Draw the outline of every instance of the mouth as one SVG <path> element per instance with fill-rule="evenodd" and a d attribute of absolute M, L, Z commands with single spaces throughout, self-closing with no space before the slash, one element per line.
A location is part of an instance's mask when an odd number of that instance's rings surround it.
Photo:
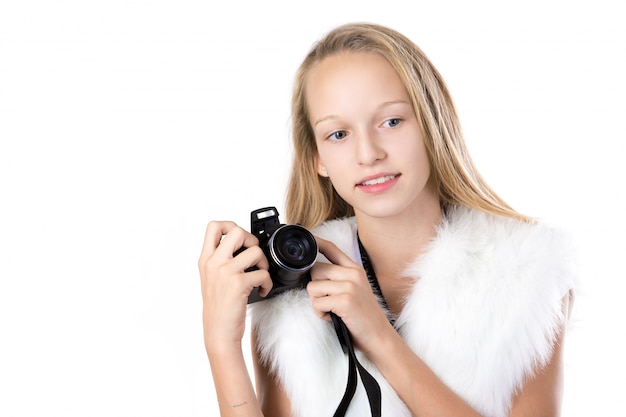
<path fill-rule="evenodd" d="M 356 185 L 358 186 L 369 186 L 382 184 L 393 180 L 399 176 L 399 174 L 395 174 L 391 175 L 384 175 L 373 178 L 368 179 L 361 182 Z"/>

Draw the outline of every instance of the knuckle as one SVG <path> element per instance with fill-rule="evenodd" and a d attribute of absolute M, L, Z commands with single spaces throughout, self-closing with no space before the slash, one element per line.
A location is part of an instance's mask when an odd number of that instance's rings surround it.
<path fill-rule="evenodd" d="M 217 221 L 210 221 L 207 225 L 206 229 L 206 233 L 208 234 L 212 234 L 218 231 L 219 230 L 221 230 L 221 222 Z"/>
<path fill-rule="evenodd" d="M 211 270 L 211 263 L 212 257 L 210 256 L 205 256 L 203 253 L 198 260 L 198 268 L 201 274 L 205 274 L 209 271 Z"/>
<path fill-rule="evenodd" d="M 314 281 L 311 281 L 306 284 L 306 290 L 309 297 L 313 302 L 315 293 L 314 289 L 315 287 Z"/>
<path fill-rule="evenodd" d="M 231 221 L 225 221 L 213 220 L 208 222 L 206 229 L 206 234 L 224 234 L 225 231 L 232 229 L 237 225 Z"/>
<path fill-rule="evenodd" d="M 344 284 L 345 288 L 344 289 L 344 294 L 348 295 L 356 293 L 359 287 L 357 283 L 353 281 L 345 281 Z"/>
<path fill-rule="evenodd" d="M 233 239 L 233 241 L 243 242 L 245 241 L 248 234 L 248 232 L 239 226 L 233 224 L 231 228 L 228 231 L 228 233 L 229 237 Z"/>
<path fill-rule="evenodd" d="M 205 258 L 204 256 L 200 256 L 197 262 L 198 269 L 201 270 L 202 270 L 206 262 Z"/>
<path fill-rule="evenodd" d="M 265 256 L 263 250 L 258 246 L 253 246 L 249 248 L 248 248 L 254 256 L 255 258 L 259 258 L 260 259 L 264 257 Z"/>
<path fill-rule="evenodd" d="M 239 237 L 239 236 L 244 234 L 244 230 L 241 227 L 234 224 L 230 224 L 230 226 L 228 230 L 228 233 L 234 235 L 235 237 Z"/>
<path fill-rule="evenodd" d="M 337 300 L 338 304 L 344 307 L 348 307 L 352 304 L 352 300 L 353 298 L 351 294 L 347 293 L 341 293 L 337 298 Z"/>

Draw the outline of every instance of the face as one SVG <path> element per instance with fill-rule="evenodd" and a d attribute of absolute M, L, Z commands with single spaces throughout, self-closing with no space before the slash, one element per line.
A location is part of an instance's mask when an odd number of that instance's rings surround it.
<path fill-rule="evenodd" d="M 426 209 L 425 205 L 439 204 L 436 193 L 427 186 L 430 168 L 422 136 L 406 90 L 399 77 L 386 59 L 376 54 L 342 54 L 329 57 L 317 64 L 309 73 L 306 86 L 307 103 L 318 150 L 317 162 L 319 175 L 329 177 L 338 194 L 354 207 L 357 216 L 390 217 L 405 214 L 417 214 Z"/>

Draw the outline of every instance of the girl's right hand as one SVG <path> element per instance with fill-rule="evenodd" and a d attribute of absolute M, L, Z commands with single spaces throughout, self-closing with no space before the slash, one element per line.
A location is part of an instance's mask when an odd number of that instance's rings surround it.
<path fill-rule="evenodd" d="M 245 329 L 246 309 L 248 296 L 254 287 L 261 287 L 259 294 L 265 297 L 272 287 L 272 282 L 268 271 L 269 265 L 256 237 L 232 222 L 214 222 L 208 223 L 203 247 L 198 263 L 200 273 L 203 304 L 203 322 L 205 345 L 208 353 L 216 349 L 229 348 L 236 344 L 240 348 Z M 247 248 L 235 256 L 233 254 L 242 247 Z M 259 269 L 245 271 L 254 265 Z"/>

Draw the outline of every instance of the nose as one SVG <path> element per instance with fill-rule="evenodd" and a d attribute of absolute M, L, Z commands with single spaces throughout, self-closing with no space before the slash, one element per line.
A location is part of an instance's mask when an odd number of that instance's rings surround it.
<path fill-rule="evenodd" d="M 374 133 L 369 131 L 362 131 L 356 141 L 357 162 L 362 165 L 371 165 L 384 158 L 386 154 L 383 148 L 381 147 L 378 139 Z"/>

